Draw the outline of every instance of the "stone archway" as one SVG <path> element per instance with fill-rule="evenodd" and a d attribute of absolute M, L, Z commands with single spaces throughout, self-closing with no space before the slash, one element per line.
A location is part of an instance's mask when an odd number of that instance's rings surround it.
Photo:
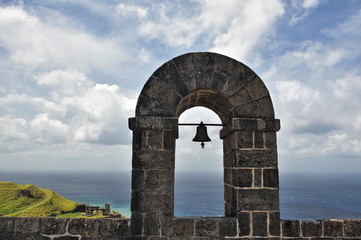
<path fill-rule="evenodd" d="M 273 107 L 269 93 L 262 80 L 250 68 L 235 60 L 219 54 L 205 52 L 185 54 L 168 61 L 155 71 L 145 84 L 138 99 L 136 110 L 136 117 L 129 119 L 129 127 L 133 131 L 132 194 L 131 209 L 132 213 L 131 226 L 132 236 L 143 237 L 175 236 L 184 237 L 231 237 L 258 236 L 263 237 L 280 236 L 280 226 L 276 133 L 280 128 L 279 120 L 275 119 Z M 220 136 L 223 140 L 224 158 L 224 186 L 225 218 L 174 218 L 174 188 L 175 142 L 178 135 L 178 118 L 183 111 L 195 106 L 203 106 L 215 111 L 226 126 L 220 131 Z"/>

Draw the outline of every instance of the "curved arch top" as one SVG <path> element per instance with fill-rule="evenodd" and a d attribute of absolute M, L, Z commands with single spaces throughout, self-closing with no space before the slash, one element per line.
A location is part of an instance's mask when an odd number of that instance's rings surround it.
<path fill-rule="evenodd" d="M 138 99 L 136 110 L 136 116 L 178 117 L 184 111 L 189 108 L 196 106 L 202 106 L 207 107 L 215 111 L 220 117 L 223 123 L 233 118 L 274 118 L 274 112 L 271 98 L 267 89 L 263 82 L 256 73 L 244 64 L 226 56 L 214 53 L 206 52 L 196 52 L 182 55 L 175 58 L 165 63 L 153 73 L 144 86 Z"/>

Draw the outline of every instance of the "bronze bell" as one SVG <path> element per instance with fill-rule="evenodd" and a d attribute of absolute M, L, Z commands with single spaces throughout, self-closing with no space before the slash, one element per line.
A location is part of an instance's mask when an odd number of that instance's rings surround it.
<path fill-rule="evenodd" d="M 205 143 L 203 142 L 210 142 L 211 140 L 208 135 L 207 132 L 207 127 L 201 122 L 197 128 L 196 134 L 194 138 L 193 139 L 194 142 L 201 142 L 201 146 L 203 150 Z"/>

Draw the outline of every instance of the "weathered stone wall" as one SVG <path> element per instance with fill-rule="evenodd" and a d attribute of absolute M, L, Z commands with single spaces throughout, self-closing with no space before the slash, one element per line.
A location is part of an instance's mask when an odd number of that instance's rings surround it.
<path fill-rule="evenodd" d="M 30 218 L 8 217 L 0 217 L 0 240 L 45 240 L 49 239 L 62 240 L 115 240 L 120 239 L 124 240 L 137 239 L 161 239 L 166 240 L 199 239 L 252 239 L 319 240 L 352 240 L 354 239 L 361 240 L 361 219 L 350 219 L 342 220 L 338 219 L 326 220 L 282 220 L 279 229 L 273 229 L 280 234 L 276 236 L 271 235 L 255 234 L 257 230 L 258 224 L 263 224 L 269 229 L 272 227 L 268 218 L 264 223 L 259 222 L 255 225 L 251 227 L 251 231 L 249 235 L 244 236 L 242 232 L 244 228 L 236 218 L 211 217 L 207 218 L 193 217 L 183 218 L 175 217 L 173 220 L 173 236 L 169 237 L 147 237 L 139 238 L 130 236 L 130 219 L 123 220 L 106 218 L 100 219 L 77 219 L 55 218 Z"/>
<path fill-rule="evenodd" d="M 343 220 L 339 219 L 333 219 L 329 220 L 282 220 L 281 229 L 282 227 L 282 239 L 295 239 L 299 240 L 306 239 L 313 239 L 317 240 L 321 239 L 326 240 L 331 239 L 335 239 L 339 240 L 344 239 L 357 239 L 361 240 L 361 219 L 347 219 Z"/>
<path fill-rule="evenodd" d="M 94 239 L 105 240 L 110 239 L 114 240 L 119 239 L 130 239 L 130 220 L 114 219 L 110 218 L 94 219 L 74 218 L 70 219 L 64 218 L 32 218 L 10 217 L 0 217 L 0 240 L 47 240 L 51 239 L 62 240 L 76 240 L 80 239 L 85 240 L 89 239 L 96 240 Z"/>

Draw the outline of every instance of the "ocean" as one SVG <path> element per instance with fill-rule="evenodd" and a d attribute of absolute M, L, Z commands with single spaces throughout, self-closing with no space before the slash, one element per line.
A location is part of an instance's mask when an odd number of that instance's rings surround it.
<path fill-rule="evenodd" d="M 280 210 L 282 219 L 325 219 L 338 218 L 342 219 L 351 218 L 361 219 L 361 174 L 289 173 L 280 173 Z M 117 211 L 130 218 L 130 187 L 131 177 L 129 172 L 109 172 L 103 173 L 97 172 L 79 173 L 65 172 L 48 173 L 40 172 L 0 172 L 0 181 L 11 181 L 21 184 L 33 184 L 39 187 L 50 189 L 67 198 L 80 203 L 88 203 L 94 205 L 103 206 L 106 202 L 110 203 L 112 209 Z M 175 216 L 222 216 L 224 211 L 223 202 L 223 174 L 206 172 L 177 172 L 175 183 Z"/>

